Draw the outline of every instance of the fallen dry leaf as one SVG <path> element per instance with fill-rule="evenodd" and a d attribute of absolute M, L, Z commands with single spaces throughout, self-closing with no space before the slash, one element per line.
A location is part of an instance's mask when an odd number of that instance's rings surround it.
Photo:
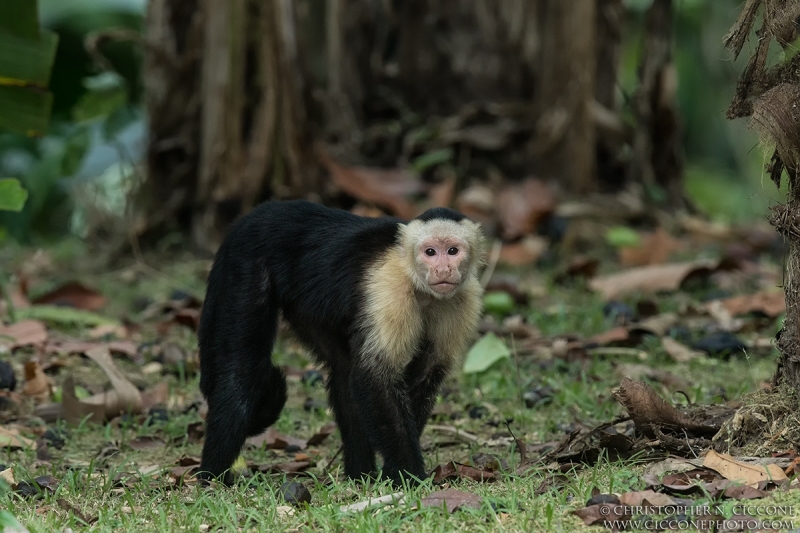
<path fill-rule="evenodd" d="M 161 382 L 146 390 L 141 393 L 142 401 L 142 410 L 145 411 L 157 405 L 164 405 L 168 402 L 169 394 L 169 384 L 166 382 Z"/>
<path fill-rule="evenodd" d="M 33 398 L 38 402 L 43 402 L 49 400 L 52 393 L 53 385 L 52 381 L 44 372 L 38 362 L 34 361 L 25 362 L 25 383 L 22 394 Z"/>
<path fill-rule="evenodd" d="M 640 267 L 629 269 L 613 274 L 594 278 L 588 283 L 591 289 L 600 293 L 605 300 L 619 299 L 634 293 L 652 293 L 664 291 L 676 291 L 688 278 L 706 276 L 714 272 L 719 266 L 719 261 L 703 260 L 697 261 Z"/>
<path fill-rule="evenodd" d="M 499 192 L 496 201 L 504 240 L 513 240 L 533 232 L 542 219 L 553 212 L 556 207 L 556 198 L 548 185 L 543 181 L 533 178 L 528 178 L 521 182 L 508 184 Z"/>
<path fill-rule="evenodd" d="M 434 469 L 434 483 L 439 483 L 446 480 L 469 479 L 476 481 L 493 481 L 497 479 L 497 474 L 490 470 L 481 470 L 468 465 L 458 463 L 454 461 L 449 462 L 438 466 Z"/>
<path fill-rule="evenodd" d="M 663 228 L 659 227 L 655 232 L 643 235 L 639 246 L 627 247 L 620 247 L 619 252 L 620 264 L 624 267 L 636 267 L 650 265 L 657 265 L 665 263 L 673 253 L 682 249 L 683 245 L 681 242 L 669 235 Z"/>
<path fill-rule="evenodd" d="M 444 505 L 450 514 L 461 508 L 479 508 L 482 506 L 483 498 L 476 494 L 469 492 L 452 489 L 437 491 L 431 493 L 420 501 L 421 507 L 441 507 Z"/>
<path fill-rule="evenodd" d="M 52 291 L 40 296 L 32 301 L 34 305 L 39 304 L 62 305 L 89 311 L 96 311 L 104 307 L 107 299 L 94 289 L 85 286 L 78 282 L 69 282 Z"/>
<path fill-rule="evenodd" d="M 676 505 L 676 501 L 668 495 L 662 493 L 658 493 L 652 490 L 646 490 L 642 491 L 639 491 L 624 493 L 619 496 L 620 504 L 627 506 L 634 507 L 645 505 L 660 507 L 671 505 Z"/>
<path fill-rule="evenodd" d="M 124 325 L 114 324 L 100 324 L 90 329 L 87 333 L 87 337 L 94 340 L 101 340 L 110 337 L 120 339 L 128 338 L 131 332 L 129 328 Z"/>
<path fill-rule="evenodd" d="M 782 469 L 773 463 L 765 466 L 750 464 L 738 461 L 729 455 L 717 453 L 713 450 L 709 450 L 704 459 L 703 466 L 711 469 L 717 472 L 724 477 L 732 481 L 739 481 L 753 487 L 757 486 L 759 482 L 768 481 L 779 483 L 788 479 Z"/>
<path fill-rule="evenodd" d="M 194 474 L 199 467 L 199 463 L 195 465 L 179 466 L 173 467 L 169 469 L 170 474 L 176 478 L 176 481 L 181 479 L 186 476 L 190 476 Z"/>
<path fill-rule="evenodd" d="M 723 307 L 733 316 L 738 316 L 747 314 L 753 312 L 759 312 L 771 318 L 775 318 L 784 313 L 786 309 L 785 300 L 785 296 L 783 291 L 766 291 L 752 294 L 739 296 L 726 299 L 721 301 Z"/>
<path fill-rule="evenodd" d="M 92 420 L 99 423 L 106 419 L 110 419 L 124 413 L 137 414 L 142 411 L 143 402 L 141 393 L 122 373 L 113 362 L 109 350 L 105 345 L 85 351 L 85 355 L 97 363 L 108 377 L 114 389 L 79 400 L 74 394 L 74 383 L 70 375 L 64 381 L 62 394 L 63 414 L 68 423 L 75 424 L 87 416 Z"/>
<path fill-rule="evenodd" d="M 247 439 L 245 443 L 257 448 L 264 447 L 268 449 L 284 449 L 290 445 L 298 446 L 299 450 L 303 450 L 308 446 L 308 442 L 302 439 L 287 436 L 277 431 L 274 427 L 270 426 L 262 433 Z"/>
<path fill-rule="evenodd" d="M 616 503 L 601 503 L 592 505 L 573 511 L 573 513 L 582 519 L 585 525 L 607 525 L 613 531 L 619 531 L 619 529 L 615 529 L 611 526 L 616 525 L 624 527 L 623 523 L 631 518 L 625 514 L 626 508 Z"/>
<path fill-rule="evenodd" d="M 483 185 L 473 184 L 462 191 L 458 196 L 456 202 L 456 209 L 472 220 L 487 225 L 494 225 L 495 199 L 495 194 L 494 190 Z"/>
<path fill-rule="evenodd" d="M 694 236 L 701 242 L 724 242 L 728 241 L 734 237 L 734 232 L 730 225 L 719 222 L 713 222 L 699 216 L 685 215 L 681 215 L 677 218 L 683 229 Z"/>
<path fill-rule="evenodd" d="M 295 473 L 305 471 L 312 463 L 308 461 L 290 461 L 275 464 L 260 468 L 259 471 L 279 474 L 282 473 Z"/>
<path fill-rule="evenodd" d="M 128 443 L 130 447 L 138 451 L 165 447 L 166 444 L 163 440 L 157 437 L 151 436 L 138 436 L 132 440 Z"/>
<path fill-rule="evenodd" d="M 74 390 L 74 382 L 72 376 L 70 375 L 64 379 L 62 386 L 62 400 L 63 408 L 60 414 L 69 424 L 77 425 L 85 418 L 100 424 L 105 418 L 105 396 L 99 402 L 95 396 L 93 401 L 88 401 L 88 398 L 83 400 L 78 399 Z"/>
<path fill-rule="evenodd" d="M 132 359 L 137 356 L 138 350 L 136 343 L 129 341 L 120 341 L 100 342 L 73 340 L 58 340 L 47 342 L 44 348 L 45 353 L 53 353 L 61 355 L 84 354 L 88 351 L 97 348 L 106 347 L 113 353 L 120 354 Z"/>
<path fill-rule="evenodd" d="M 661 486 L 672 491 L 680 493 L 693 492 L 699 492 L 716 490 L 718 483 L 725 481 L 721 476 L 714 471 L 702 468 L 667 474 L 660 480 L 651 480 L 647 482 L 654 487 Z"/>
<path fill-rule="evenodd" d="M 624 342 L 629 340 L 630 335 L 627 327 L 620 326 L 593 336 L 586 340 L 586 345 L 595 345 L 606 346 Z"/>
<path fill-rule="evenodd" d="M 4 469 L 5 470 L 0 471 L 0 480 L 2 480 L 8 484 L 11 487 L 15 486 L 16 482 L 14 476 L 14 471 L 13 467 L 9 467 Z"/>
<path fill-rule="evenodd" d="M 315 446 L 322 443 L 329 436 L 335 431 L 337 426 L 335 422 L 329 422 L 320 428 L 307 442 L 307 446 Z"/>
<path fill-rule="evenodd" d="M 317 149 L 317 155 L 321 163 L 327 168 L 331 175 L 331 179 L 337 186 L 350 195 L 360 200 L 387 207 L 393 214 L 404 219 L 410 219 L 414 217 L 415 211 L 413 204 L 406 199 L 409 195 L 422 193 L 425 189 L 418 176 L 406 170 L 400 169 L 387 169 L 364 167 L 350 167 L 342 165 L 336 162 L 321 149 Z"/>
<path fill-rule="evenodd" d="M 713 435 L 717 432 L 718 428 L 697 423 L 688 417 L 682 414 L 660 397 L 652 387 L 640 381 L 634 381 L 626 377 L 622 379 L 620 387 L 612 392 L 614 396 L 626 410 L 634 422 L 636 428 L 651 438 L 655 436 L 654 427 L 665 426 L 670 428 L 681 429 L 694 433 Z"/>
<path fill-rule="evenodd" d="M 662 313 L 643 320 L 631 325 L 629 329 L 631 333 L 646 334 L 650 334 L 659 337 L 663 337 L 674 326 L 679 322 L 679 318 L 677 314 L 673 313 Z"/>
<path fill-rule="evenodd" d="M 519 241 L 514 243 L 503 243 L 498 260 L 499 263 L 511 266 L 521 266 L 531 264 L 535 262 L 547 251 L 548 245 L 547 241 L 542 237 L 534 235 L 527 235 Z"/>
<path fill-rule="evenodd" d="M 696 358 L 705 356 L 700 352 L 692 349 L 686 346 L 670 337 L 663 337 L 661 340 L 662 347 L 669 356 L 675 361 L 681 363 L 686 363 Z"/>
<path fill-rule="evenodd" d="M 0 325 L 0 346 L 6 347 L 9 351 L 20 347 L 44 344 L 47 340 L 48 336 L 45 324 L 37 320 L 25 320 L 6 326 Z"/>
<path fill-rule="evenodd" d="M 117 367 L 112 360 L 110 352 L 107 347 L 99 347 L 86 352 L 86 356 L 96 362 L 108 377 L 116 394 L 117 404 L 106 403 L 107 416 L 116 416 L 124 412 L 135 414 L 141 412 L 142 408 L 142 399 L 141 394 L 138 390 Z"/>
<path fill-rule="evenodd" d="M 35 450 L 37 449 L 37 445 L 36 441 L 20 436 L 18 430 L 14 429 L 8 429 L 0 425 L 0 449 L 28 449 Z"/>
<path fill-rule="evenodd" d="M 770 491 L 760 489 L 752 486 L 744 485 L 734 485 L 736 486 L 731 486 L 725 489 L 723 493 L 724 497 L 733 499 L 742 500 L 757 499 L 766 497 L 770 495 Z"/>

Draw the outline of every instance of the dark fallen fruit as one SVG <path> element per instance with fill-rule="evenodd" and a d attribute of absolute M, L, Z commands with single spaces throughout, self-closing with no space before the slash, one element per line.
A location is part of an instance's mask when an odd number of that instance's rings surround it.
<path fill-rule="evenodd" d="M 601 504 L 619 504 L 620 502 L 619 498 L 613 494 L 598 494 L 593 496 L 587 501 L 586 506 Z"/>
<path fill-rule="evenodd" d="M 636 313 L 631 307 L 624 303 L 617 301 L 610 301 L 603 306 L 603 315 L 608 318 L 609 318 L 617 325 L 626 325 L 636 320 Z"/>
<path fill-rule="evenodd" d="M 304 410 L 308 412 L 313 411 L 324 411 L 327 407 L 326 403 L 322 401 L 313 399 L 309 397 L 304 401 L 303 406 Z"/>
<path fill-rule="evenodd" d="M 41 492 L 37 486 L 33 482 L 25 481 L 20 481 L 15 488 L 15 492 L 24 498 L 33 497 L 39 496 Z"/>
<path fill-rule="evenodd" d="M 293 453 L 300 452 L 302 449 L 299 445 L 295 444 L 288 444 L 283 450 L 287 453 Z"/>
<path fill-rule="evenodd" d="M 728 357 L 734 353 L 739 352 L 745 352 L 746 346 L 743 341 L 730 332 L 717 332 L 705 336 L 693 343 L 691 347 L 696 350 L 702 351 L 713 356 Z"/>
<path fill-rule="evenodd" d="M 187 293 L 179 289 L 175 289 L 172 293 L 170 297 L 170 300 L 174 301 L 178 301 L 189 300 L 192 296 Z"/>
<path fill-rule="evenodd" d="M 553 396 L 555 391 L 549 386 L 538 386 L 530 389 L 523 394 L 523 399 L 527 408 L 531 408 L 538 405 L 543 405 L 552 402 Z"/>
<path fill-rule="evenodd" d="M 687 327 L 682 325 L 677 325 L 670 328 L 667 332 L 668 336 L 677 341 L 686 344 L 691 342 L 692 334 L 691 330 Z"/>
<path fill-rule="evenodd" d="M 151 425 L 157 422 L 167 422 L 169 419 L 169 414 L 166 408 L 162 407 L 152 407 L 148 412 L 148 417 L 145 425 Z"/>
<path fill-rule="evenodd" d="M 292 481 L 290 482 L 285 482 L 280 486 L 279 491 L 285 502 L 289 503 L 290 505 L 299 506 L 303 504 L 310 504 L 312 499 L 310 493 L 306 487 L 300 483 Z"/>
<path fill-rule="evenodd" d="M 61 431 L 57 429 L 48 428 L 42 436 L 46 441 L 56 449 L 60 449 L 64 446 L 65 442 L 66 435 Z"/>
<path fill-rule="evenodd" d="M 7 390 L 14 390 L 17 382 L 16 377 L 13 370 L 11 366 L 8 362 L 4 361 L 0 361 L 0 390 L 4 389 Z"/>
<path fill-rule="evenodd" d="M 473 406 L 468 409 L 468 414 L 471 419 L 479 419 L 484 417 L 488 414 L 488 410 L 482 406 Z"/>
<path fill-rule="evenodd" d="M 54 493 L 59 483 L 56 479 L 51 476 L 40 476 L 31 481 L 19 481 L 14 491 L 23 497 L 39 497 L 45 492 Z"/>

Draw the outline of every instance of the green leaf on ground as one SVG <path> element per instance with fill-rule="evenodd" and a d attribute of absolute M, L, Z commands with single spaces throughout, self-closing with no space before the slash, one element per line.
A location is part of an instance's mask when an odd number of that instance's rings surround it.
<path fill-rule="evenodd" d="M 627 227 L 621 226 L 617 226 L 609 229 L 606 233 L 606 242 L 610 245 L 616 248 L 625 247 L 633 247 L 641 245 L 641 237 L 637 232 Z"/>
<path fill-rule="evenodd" d="M 464 373 L 478 373 L 486 370 L 499 360 L 510 357 L 511 354 L 509 349 L 502 340 L 493 333 L 488 333 L 477 342 L 468 353 L 466 359 L 463 370 Z"/>
<path fill-rule="evenodd" d="M 487 311 L 494 314 L 507 315 L 514 309 L 515 302 L 512 296 L 504 291 L 492 291 L 484 294 L 484 306 Z"/>

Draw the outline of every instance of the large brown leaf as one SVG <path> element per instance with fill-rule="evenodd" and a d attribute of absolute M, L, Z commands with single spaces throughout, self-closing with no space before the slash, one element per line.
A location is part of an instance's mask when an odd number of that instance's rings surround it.
<path fill-rule="evenodd" d="M 10 350 L 20 347 L 43 344 L 47 341 L 48 335 L 45 324 L 37 320 L 24 320 L 7 326 L 0 325 L 0 346 L 3 346 Z"/>
<path fill-rule="evenodd" d="M 91 311 L 96 311 L 104 307 L 106 303 L 106 298 L 97 291 L 78 282 L 69 282 L 33 300 L 32 304 L 41 304 L 64 305 L 75 308 Z"/>
<path fill-rule="evenodd" d="M 364 167 L 351 167 L 339 164 L 321 150 L 316 150 L 321 163 L 330 171 L 332 181 L 345 192 L 360 200 L 373 203 L 388 208 L 394 215 L 406 219 L 415 217 L 415 210 L 413 205 L 406 197 L 423 192 L 424 188 L 418 176 L 409 171 L 401 169 L 387 169 Z"/>
<path fill-rule="evenodd" d="M 635 293 L 653 293 L 665 291 L 674 291 L 680 288 L 681 284 L 691 277 L 697 277 L 709 275 L 719 267 L 719 261 L 703 260 L 689 262 L 655 265 L 633 268 L 609 275 L 596 277 L 589 282 L 589 287 L 593 290 L 599 292 L 605 300 L 616 300 Z"/>
<path fill-rule="evenodd" d="M 556 197 L 546 183 L 534 178 L 529 178 L 519 183 L 512 183 L 503 188 L 498 195 L 496 202 L 502 228 L 502 237 L 507 240 L 512 240 L 531 233 L 543 218 L 554 211 L 556 207 Z"/>

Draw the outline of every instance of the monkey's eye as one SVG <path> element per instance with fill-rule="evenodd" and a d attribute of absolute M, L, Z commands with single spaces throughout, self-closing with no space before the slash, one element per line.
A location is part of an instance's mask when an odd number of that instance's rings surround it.
<path fill-rule="evenodd" d="M 452 247 L 448 249 L 447 253 L 452 256 L 453 256 L 457 255 L 459 251 L 458 248 L 454 247 Z"/>
<path fill-rule="evenodd" d="M 425 254 L 430 257 L 431 257 L 437 254 L 436 253 L 435 249 L 431 248 L 427 248 L 425 251 Z"/>

